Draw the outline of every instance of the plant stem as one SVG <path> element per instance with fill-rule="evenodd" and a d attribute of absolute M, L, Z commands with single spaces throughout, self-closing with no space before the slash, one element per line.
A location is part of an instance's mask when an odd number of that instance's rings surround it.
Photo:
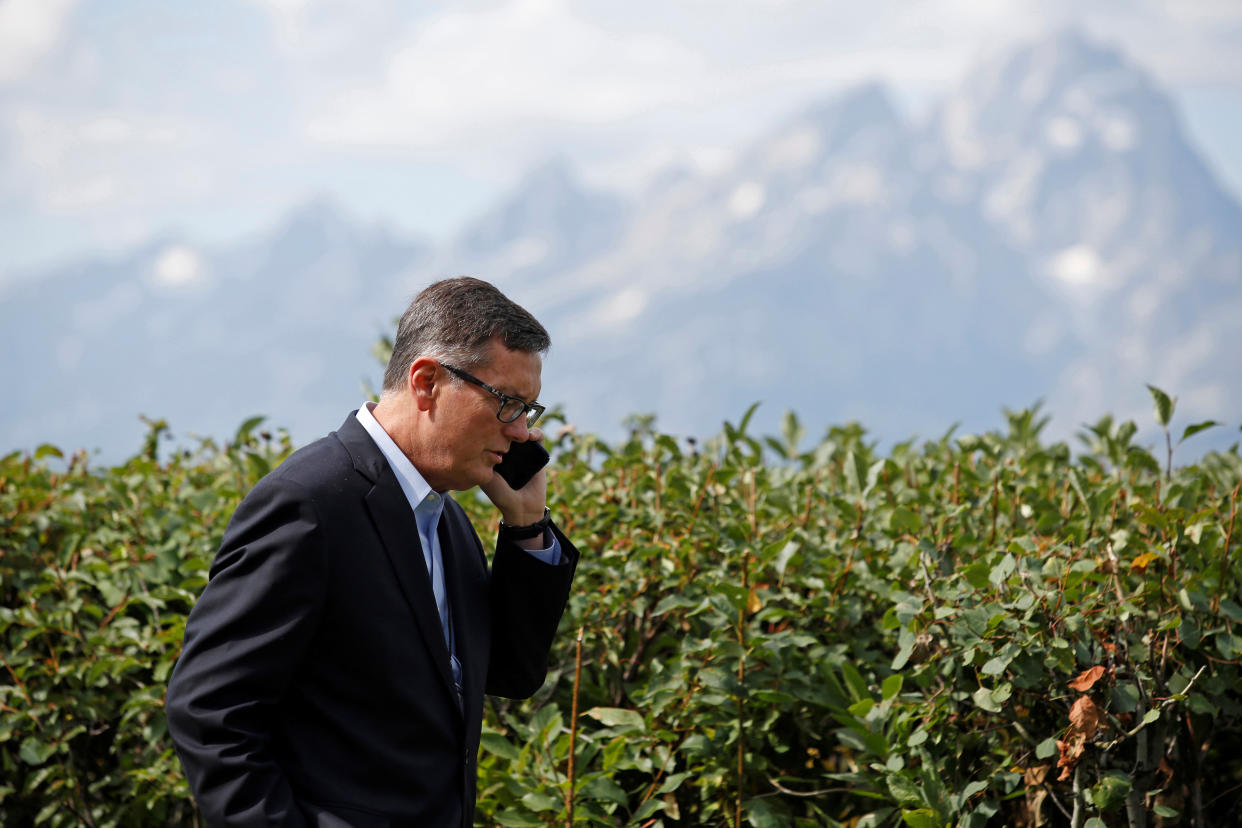
<path fill-rule="evenodd" d="M 997 519 L 999 507 L 999 473 L 994 482 L 992 510 L 991 532 L 988 543 L 990 548 L 995 542 L 997 527 Z"/>
<path fill-rule="evenodd" d="M 568 782 L 565 794 L 567 815 L 567 826 L 572 826 L 574 819 L 575 782 L 576 760 L 576 743 L 579 714 L 579 695 L 581 676 L 583 636 L 583 627 L 579 625 L 576 642 L 575 670 L 571 709 L 571 725 L 568 764 Z"/>
<path fill-rule="evenodd" d="M 1218 612 L 1222 594 L 1225 588 L 1228 571 L 1228 566 L 1233 528 L 1237 510 L 1237 497 L 1242 483 L 1238 483 L 1231 495 L 1231 510 L 1228 528 L 1226 534 L 1224 547 L 1221 560 L 1220 575 L 1218 581 L 1217 593 L 1213 601 L 1213 612 Z"/>
<path fill-rule="evenodd" d="M 1166 425 L 1164 429 L 1166 438 L 1167 453 L 1166 472 L 1166 480 L 1171 480 L 1171 466 L 1173 450 L 1171 439 L 1171 435 Z"/>
<path fill-rule="evenodd" d="M 1080 762 L 1075 769 L 1073 777 L 1073 801 L 1074 805 L 1071 817 L 1071 828 L 1082 828 L 1084 817 L 1084 812 L 1083 803 L 1085 795 L 1082 788 L 1083 764 Z"/>
<path fill-rule="evenodd" d="M 745 624 L 747 605 L 749 598 L 749 563 L 750 551 L 748 547 L 743 553 L 742 568 L 743 605 L 739 608 L 737 634 L 740 651 L 737 672 L 739 691 L 737 696 L 738 736 L 736 757 L 737 763 L 737 778 L 734 828 L 742 828 L 742 808 L 744 765 L 745 720 L 742 694 L 744 681 L 746 643 L 745 632 Z"/>

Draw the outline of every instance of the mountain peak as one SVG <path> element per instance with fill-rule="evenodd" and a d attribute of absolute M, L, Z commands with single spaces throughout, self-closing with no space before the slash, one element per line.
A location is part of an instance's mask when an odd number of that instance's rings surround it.
<path fill-rule="evenodd" d="M 518 191 L 542 190 L 576 192 L 581 189 L 576 175 L 568 159 L 560 154 L 547 158 L 530 168 L 522 177 L 516 189 Z"/>
<path fill-rule="evenodd" d="M 869 81 L 843 90 L 806 110 L 799 120 L 801 124 L 812 125 L 831 143 L 839 142 L 862 130 L 878 127 L 886 129 L 901 128 L 902 122 L 887 87 L 879 81 Z"/>
<path fill-rule="evenodd" d="M 898 121 L 899 119 L 887 86 L 879 80 L 871 80 L 848 87 L 829 97 L 808 110 L 808 116 L 829 120 Z"/>
<path fill-rule="evenodd" d="M 279 223 L 282 233 L 293 233 L 316 232 L 325 234 L 350 225 L 351 223 L 340 205 L 332 198 L 326 195 L 313 197 L 290 210 Z"/>
<path fill-rule="evenodd" d="M 931 122 L 954 165 L 960 169 L 976 169 L 996 164 L 1006 164 L 1041 147 L 1061 157 L 1100 146 L 1107 152 L 1125 152 L 1155 135 L 1167 136 L 1178 122 L 1171 103 L 1146 74 L 1114 48 L 1093 39 L 1077 28 L 1065 28 L 1018 46 L 976 68 L 958 92 L 945 101 Z"/>
<path fill-rule="evenodd" d="M 516 242 L 531 239 L 549 240 L 573 234 L 573 228 L 613 228 L 623 212 L 620 199 L 611 194 L 589 190 L 582 186 L 568 161 L 558 155 L 531 168 L 502 202 L 470 225 L 460 237 L 459 245 L 472 255 L 487 255 L 504 249 Z"/>

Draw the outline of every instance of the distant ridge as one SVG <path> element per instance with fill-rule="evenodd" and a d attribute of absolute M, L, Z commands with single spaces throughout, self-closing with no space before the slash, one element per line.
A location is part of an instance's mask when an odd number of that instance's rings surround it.
<path fill-rule="evenodd" d="M 680 170 L 633 200 L 585 187 L 564 160 L 551 159 L 440 248 L 362 226 L 323 201 L 306 206 L 263 237 L 203 250 L 171 237 L 118 258 L 84 261 L 8 287 L 0 306 L 5 396 L 0 405 L 6 447 L 30 448 L 44 441 L 99 449 L 113 459 L 138 446 L 139 412 L 168 418 L 177 433 L 229 434 L 243 417 L 260 411 L 304 440 L 330 429 L 361 399 L 360 379 L 380 374 L 369 350 L 415 290 L 436 278 L 466 272 L 494 280 L 542 319 L 554 334 L 543 394 L 585 429 L 616 435 L 626 414 L 654 411 L 666 432 L 705 435 L 763 400 L 754 428 L 772 431 L 782 410 L 793 408 L 812 429 L 854 418 L 887 440 L 998 426 L 1000 406 L 1020 407 L 1042 398 L 1054 421 L 1047 434 L 1062 438 L 1104 411 L 1150 425 L 1149 381 L 1179 395 L 1179 417 L 1235 421 L 1242 411 L 1242 213 L 1187 142 L 1175 105 L 1150 77 L 1118 51 L 1069 29 L 1019 46 L 975 70 L 920 126 L 903 121 L 882 85 L 870 81 L 809 106 L 743 149 L 731 169 L 709 176 Z M 1225 446 L 1236 432 L 1219 429 L 1195 440 Z"/>

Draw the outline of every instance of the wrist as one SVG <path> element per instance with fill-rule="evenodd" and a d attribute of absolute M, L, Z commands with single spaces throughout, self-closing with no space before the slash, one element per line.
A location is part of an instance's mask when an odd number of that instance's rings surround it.
<path fill-rule="evenodd" d="M 521 524 L 510 523 L 506 517 L 502 517 L 500 525 L 500 533 L 511 540 L 527 540 L 542 538 L 550 522 L 550 511 L 545 505 L 542 516 L 532 522 Z"/>

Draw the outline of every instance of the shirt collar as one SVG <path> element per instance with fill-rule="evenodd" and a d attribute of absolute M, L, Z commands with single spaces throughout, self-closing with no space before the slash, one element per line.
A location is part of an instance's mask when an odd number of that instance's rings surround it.
<path fill-rule="evenodd" d="M 374 417 L 372 411 L 376 403 L 368 400 L 359 407 L 356 418 L 371 437 L 393 471 L 406 498 L 420 523 L 429 517 L 433 528 L 443 508 L 444 496 L 434 492 L 409 459 Z"/>

